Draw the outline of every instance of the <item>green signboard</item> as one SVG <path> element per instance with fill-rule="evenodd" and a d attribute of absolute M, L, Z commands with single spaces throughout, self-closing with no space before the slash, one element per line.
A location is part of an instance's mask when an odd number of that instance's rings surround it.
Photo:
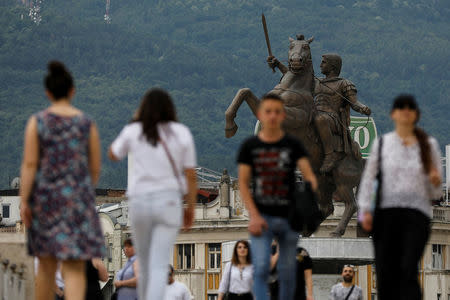
<path fill-rule="evenodd" d="M 351 136 L 355 141 L 359 144 L 361 152 L 363 158 L 367 158 L 369 156 L 372 144 L 376 140 L 377 136 L 377 132 L 375 123 L 372 117 L 366 118 L 368 117 L 363 117 L 351 116 L 351 122 L 349 128 Z M 260 123 L 261 122 L 257 121 L 254 132 L 255 136 L 259 132 L 260 128 Z"/>
<path fill-rule="evenodd" d="M 377 132 L 375 123 L 372 117 L 366 118 L 368 117 L 361 117 L 351 116 L 351 122 L 349 128 L 351 136 L 360 146 L 361 152 L 363 158 L 367 158 L 370 153 L 371 147 L 373 143 L 377 137 Z"/>

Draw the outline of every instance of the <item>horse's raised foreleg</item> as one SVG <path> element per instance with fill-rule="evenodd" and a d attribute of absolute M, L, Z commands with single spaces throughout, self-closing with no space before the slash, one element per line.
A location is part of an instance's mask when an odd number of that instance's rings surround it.
<path fill-rule="evenodd" d="M 258 104 L 260 100 L 255 96 L 249 88 L 244 88 L 239 90 L 229 106 L 225 113 L 225 118 L 226 122 L 225 129 L 225 136 L 228 138 L 234 136 L 237 131 L 238 127 L 234 120 L 236 116 L 237 112 L 244 100 L 248 105 L 252 111 L 255 116 L 256 116 Z"/>
<path fill-rule="evenodd" d="M 336 191 L 340 199 L 344 202 L 345 206 L 344 212 L 341 219 L 338 224 L 336 228 L 330 235 L 336 237 L 341 237 L 345 232 L 347 226 L 354 213 L 357 211 L 357 207 L 352 187 L 348 185 L 338 185 Z"/>

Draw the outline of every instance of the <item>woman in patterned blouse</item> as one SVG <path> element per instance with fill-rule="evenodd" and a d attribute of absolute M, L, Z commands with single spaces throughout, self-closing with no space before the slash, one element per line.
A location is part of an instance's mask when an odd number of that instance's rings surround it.
<path fill-rule="evenodd" d="M 431 205 L 430 200 L 441 197 L 441 175 L 440 150 L 436 139 L 430 137 L 422 130 L 416 126 L 420 116 L 420 112 L 414 97 L 410 95 L 400 95 L 394 101 L 391 113 L 391 117 L 395 126 L 395 130 L 382 136 L 382 139 L 375 142 L 362 177 L 358 197 L 361 225 L 367 232 L 372 230 L 375 252 L 379 299 L 400 299 L 417 300 L 421 299 L 421 292 L 418 280 L 418 264 L 429 236 L 431 213 Z M 377 190 L 379 198 L 378 204 L 374 206 L 374 190 Z M 381 172 L 380 181 L 377 186 L 376 179 L 378 172 Z"/>

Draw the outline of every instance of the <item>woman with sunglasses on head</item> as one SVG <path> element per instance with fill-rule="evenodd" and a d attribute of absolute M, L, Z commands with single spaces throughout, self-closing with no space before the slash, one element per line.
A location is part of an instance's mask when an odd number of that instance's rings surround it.
<path fill-rule="evenodd" d="M 194 142 L 191 132 L 187 127 L 177 121 L 175 106 L 169 94 L 161 89 L 154 88 L 146 92 L 132 122 L 126 125 L 110 147 L 109 156 L 111 160 L 119 160 L 130 154 L 132 163 L 127 194 L 130 200 L 129 209 L 131 226 L 135 238 L 139 269 L 138 300 L 159 300 L 164 298 L 167 279 L 167 266 L 170 260 L 170 254 L 179 230 L 182 225 L 187 229 L 191 227 L 194 219 L 194 207 L 197 197 L 196 170 L 196 156 Z M 187 204 L 183 212 L 183 194 Z"/>
<path fill-rule="evenodd" d="M 370 157 L 367 162 L 361 181 L 358 197 L 360 211 L 359 217 L 363 230 L 372 231 L 374 244 L 377 273 L 378 293 L 381 300 L 395 299 L 421 300 L 421 292 L 418 280 L 418 264 L 429 236 L 431 213 L 431 199 L 439 198 L 442 193 L 440 184 L 442 171 L 440 159 L 441 155 L 438 142 L 416 126 L 420 116 L 420 111 L 415 100 L 412 95 L 399 95 L 394 101 L 390 114 L 395 126 L 395 130 L 385 135 L 374 143 Z M 377 190 L 377 200 L 373 200 L 374 190 Z"/>
<path fill-rule="evenodd" d="M 227 263 L 223 272 L 219 288 L 219 295 L 218 300 L 223 300 L 226 293 L 229 295 L 228 300 L 252 300 L 253 296 L 251 292 L 253 285 L 253 267 L 251 264 L 251 255 L 248 241 L 244 240 L 240 240 L 235 244 L 232 256 L 231 262 Z"/>

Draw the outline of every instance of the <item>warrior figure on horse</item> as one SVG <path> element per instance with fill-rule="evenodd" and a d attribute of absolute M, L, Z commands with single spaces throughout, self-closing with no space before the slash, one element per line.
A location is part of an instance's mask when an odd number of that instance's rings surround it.
<path fill-rule="evenodd" d="M 326 54 L 322 56 L 321 71 L 326 78 L 315 78 L 309 44 L 314 38 L 306 40 L 303 35 L 297 35 L 297 39 L 289 38 L 290 42 L 288 68 L 274 57 L 269 49 L 268 65 L 273 69 L 278 68 L 282 74 L 279 84 L 275 86 L 271 92 L 279 94 L 285 103 L 286 119 L 283 125 L 285 131 L 301 139 L 310 154 L 311 162 L 319 182 L 318 197 L 319 204 L 324 220 L 334 211 L 332 200 L 333 193 L 345 204 L 344 214 L 332 236 L 340 236 L 344 234 L 347 224 L 357 209 L 354 197 L 353 188 L 358 185 L 362 171 L 363 166 L 358 144 L 351 139 L 348 127 L 350 123 L 350 106 L 353 110 L 370 116 L 371 109 L 357 101 L 355 85 L 348 80 L 339 78 L 342 61 L 337 54 Z M 245 100 L 255 116 L 259 100 L 249 88 L 239 90 L 225 113 L 226 120 L 225 133 L 226 137 L 232 137 L 236 132 L 238 128 L 234 120 L 238 109 Z"/>

